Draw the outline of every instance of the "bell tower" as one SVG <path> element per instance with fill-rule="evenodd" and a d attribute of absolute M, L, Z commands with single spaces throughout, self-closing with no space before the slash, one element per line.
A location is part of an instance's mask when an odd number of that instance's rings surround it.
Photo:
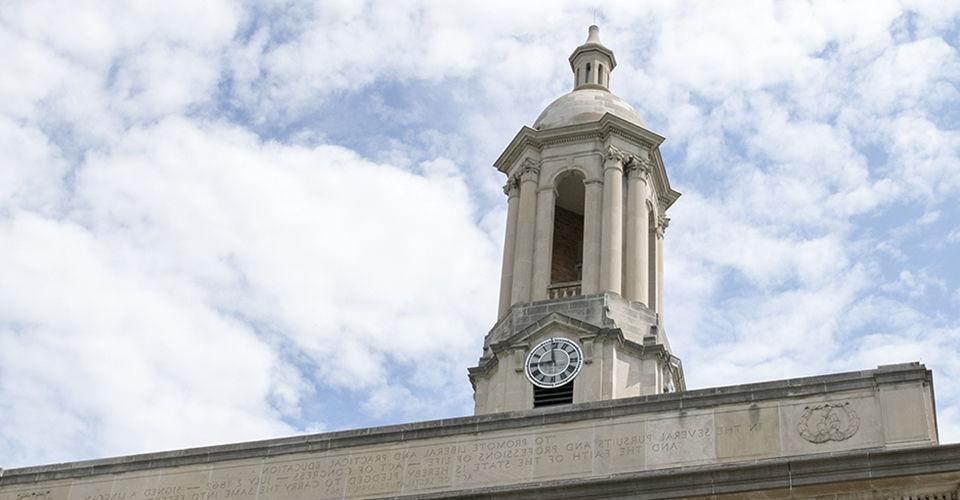
<path fill-rule="evenodd" d="M 493 165 L 506 176 L 507 218 L 501 277 L 498 320 L 485 338 L 482 357 L 468 372 L 475 392 L 475 414 L 509 411 L 559 404 L 578 403 L 685 390 L 682 365 L 669 348 L 663 322 L 663 236 L 669 221 L 665 213 L 681 194 L 671 189 L 659 150 L 664 138 L 647 129 L 632 106 L 609 91 L 609 81 L 616 62 L 613 52 L 600 42 L 598 26 L 590 26 L 586 43 L 576 48 L 568 59 L 574 76 L 573 90 L 552 102 L 539 116 L 532 127 L 523 127 Z"/>

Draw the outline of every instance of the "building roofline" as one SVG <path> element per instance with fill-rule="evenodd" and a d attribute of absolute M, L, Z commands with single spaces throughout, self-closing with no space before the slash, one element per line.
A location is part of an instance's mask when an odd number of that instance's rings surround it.
<path fill-rule="evenodd" d="M 321 451 L 388 442 L 396 443 L 421 439 L 578 421 L 586 419 L 715 407 L 721 405 L 802 398 L 826 393 L 871 388 L 884 384 L 920 381 L 931 383 L 932 372 L 918 362 L 880 367 L 876 369 L 695 390 L 593 402 L 566 406 L 461 417 L 396 425 L 333 432 L 117 457 L 28 467 L 4 470 L 0 478 L 0 486 L 170 467 Z"/>

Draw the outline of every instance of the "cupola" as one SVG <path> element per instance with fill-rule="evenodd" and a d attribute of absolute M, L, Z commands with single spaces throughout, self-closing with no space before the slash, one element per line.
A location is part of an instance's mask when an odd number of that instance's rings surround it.
<path fill-rule="evenodd" d="M 609 89 L 609 75 L 616 65 L 616 60 L 612 51 L 600 42 L 598 25 L 589 26 L 588 37 L 585 43 L 574 50 L 569 59 L 575 77 L 574 90 L 587 89 Z"/>

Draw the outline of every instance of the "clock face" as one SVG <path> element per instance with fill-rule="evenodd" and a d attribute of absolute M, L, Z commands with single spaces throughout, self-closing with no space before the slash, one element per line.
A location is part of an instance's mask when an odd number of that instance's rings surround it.
<path fill-rule="evenodd" d="M 553 388 L 561 386 L 572 380 L 579 372 L 582 366 L 583 355 L 581 349 L 576 343 L 564 338 L 557 337 L 545 340 L 533 348 L 527 356 L 524 370 L 528 379 L 532 384 L 544 388 Z"/>

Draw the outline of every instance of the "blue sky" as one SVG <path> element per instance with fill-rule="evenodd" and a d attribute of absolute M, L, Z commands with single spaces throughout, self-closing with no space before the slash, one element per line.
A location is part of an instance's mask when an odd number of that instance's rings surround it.
<path fill-rule="evenodd" d="M 692 389 L 875 367 L 882 364 L 920 360 L 934 370 L 941 437 L 945 443 L 960 440 L 960 271 L 960 39 L 958 2 L 552 2 L 232 2 L 5 2 L 0 9 L 0 212 L 0 467 L 11 467 L 470 414 L 473 398 L 466 376 L 494 319 L 505 208 L 501 175 L 490 165 L 517 131 L 571 86 L 567 58 L 596 17 L 604 43 L 618 55 L 610 87 L 638 110 L 650 129 L 668 138 L 661 150 L 673 186 L 684 194 L 670 210 L 665 255 L 666 329 Z"/>

